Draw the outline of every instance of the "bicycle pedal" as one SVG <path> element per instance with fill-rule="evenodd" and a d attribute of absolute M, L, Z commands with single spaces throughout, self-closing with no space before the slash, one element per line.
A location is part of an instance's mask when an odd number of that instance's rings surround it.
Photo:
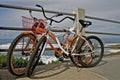
<path fill-rule="evenodd" d="M 76 57 L 81 56 L 81 54 L 72 54 L 72 56 Z"/>
<path fill-rule="evenodd" d="M 70 62 L 70 59 L 66 59 L 65 57 L 64 62 Z"/>
<path fill-rule="evenodd" d="M 61 56 L 57 59 L 60 61 L 64 61 L 64 57 L 62 56 Z"/>
<path fill-rule="evenodd" d="M 69 59 L 69 55 L 63 54 L 63 57 L 67 59 Z"/>

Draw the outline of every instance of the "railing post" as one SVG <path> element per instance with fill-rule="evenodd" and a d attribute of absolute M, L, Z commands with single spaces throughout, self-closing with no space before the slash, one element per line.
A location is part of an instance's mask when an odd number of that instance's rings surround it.
<path fill-rule="evenodd" d="M 80 8 L 77 8 L 75 12 L 76 14 L 74 25 L 74 30 L 76 31 L 77 35 L 80 35 L 80 31 L 82 26 L 81 25 L 79 22 L 79 19 L 84 19 L 85 17 L 85 10 Z M 85 29 L 83 29 L 82 32 L 83 35 L 85 35 Z"/>

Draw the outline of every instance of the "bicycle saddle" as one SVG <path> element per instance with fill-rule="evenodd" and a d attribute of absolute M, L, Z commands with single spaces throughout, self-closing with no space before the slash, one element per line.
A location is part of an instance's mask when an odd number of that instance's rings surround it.
<path fill-rule="evenodd" d="M 81 19 L 79 20 L 80 24 L 84 27 L 83 28 L 90 26 L 88 25 L 92 25 L 92 22 L 88 21 L 87 21 Z"/>

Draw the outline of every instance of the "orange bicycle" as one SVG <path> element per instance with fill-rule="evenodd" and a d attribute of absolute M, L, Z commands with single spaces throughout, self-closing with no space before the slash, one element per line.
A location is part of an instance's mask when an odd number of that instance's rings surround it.
<path fill-rule="evenodd" d="M 32 28 L 32 31 L 23 32 L 14 39 L 11 44 L 8 51 L 7 60 L 7 65 L 9 72 L 13 74 L 13 75 L 20 76 L 24 75 L 26 70 L 26 67 L 30 58 L 30 57 L 33 52 L 38 41 L 38 35 L 42 35 L 45 31 L 46 33 L 46 29 L 45 29 L 47 22 L 44 22 L 46 21 L 42 19 L 38 19 L 34 17 L 32 17 L 31 11 L 29 11 L 32 18 L 30 18 L 23 16 L 22 17 L 23 26 L 26 28 Z M 59 53 L 61 52 L 58 49 L 54 48 L 49 39 L 48 42 L 52 48 L 53 49 L 54 49 L 56 54 L 56 52 Z M 55 15 L 50 18 L 61 16 L 62 15 L 61 13 L 56 15 Z M 59 23 L 66 19 L 66 18 L 70 18 L 73 19 L 70 17 L 66 17 L 64 18 L 60 21 L 57 23 Z M 51 36 L 52 38 L 52 34 L 48 34 Z M 67 37 L 66 39 L 68 39 Z"/>

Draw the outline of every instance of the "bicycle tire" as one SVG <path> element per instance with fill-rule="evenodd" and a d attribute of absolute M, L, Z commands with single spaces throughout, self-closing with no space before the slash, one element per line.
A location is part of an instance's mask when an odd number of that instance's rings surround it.
<path fill-rule="evenodd" d="M 80 38 L 78 41 L 75 49 L 69 56 L 73 64 L 77 67 L 82 67 L 82 64 L 81 66 L 80 62 L 78 58 L 80 57 L 78 56 L 72 55 L 74 54 L 78 54 L 78 52 L 82 49 L 80 49 L 82 44 L 84 43 L 84 40 Z M 73 44 L 74 45 L 76 39 L 73 40 L 75 41 L 71 41 L 74 43 L 70 43 L 71 48 Z M 85 38 L 86 38 L 86 37 L 85 36 Z"/>
<path fill-rule="evenodd" d="M 35 35 L 31 33 L 29 34 L 25 34 L 21 33 L 23 34 L 18 35 L 12 42 L 9 48 L 7 56 L 7 65 L 9 72 L 16 76 L 21 76 L 25 74 L 25 71 L 27 63 L 28 60 L 30 55 L 31 55 L 32 51 L 32 48 L 33 50 L 37 42 L 36 37 Z M 30 51 L 31 49 L 31 53 Z"/>
<path fill-rule="evenodd" d="M 82 66 L 87 68 L 88 67 L 93 67 L 97 65 L 97 63 L 98 65 L 100 61 L 101 61 L 104 54 L 104 46 L 102 40 L 96 36 L 88 36 L 86 39 L 88 40 L 90 45 L 92 45 L 92 48 L 94 52 L 93 53 L 92 51 L 90 55 L 86 55 L 86 54 L 78 57 L 78 60 Z M 86 43 L 85 41 L 84 41 L 81 47 L 81 49 L 84 47 Z M 80 54 L 83 53 L 84 54 L 85 53 L 85 49 L 84 48 L 84 52 L 82 52 L 81 53 L 82 49 L 80 52 Z M 89 48 L 88 51 L 90 54 L 90 50 Z"/>
<path fill-rule="evenodd" d="M 33 54 L 32 54 L 28 63 L 27 68 L 25 75 L 29 77 L 30 77 L 34 70 L 37 65 L 37 63 L 38 63 L 41 56 L 41 54 L 45 45 L 45 44 L 47 40 L 48 39 L 44 36 L 42 37 L 41 37 L 36 46 L 34 52 L 33 50 Z"/>

